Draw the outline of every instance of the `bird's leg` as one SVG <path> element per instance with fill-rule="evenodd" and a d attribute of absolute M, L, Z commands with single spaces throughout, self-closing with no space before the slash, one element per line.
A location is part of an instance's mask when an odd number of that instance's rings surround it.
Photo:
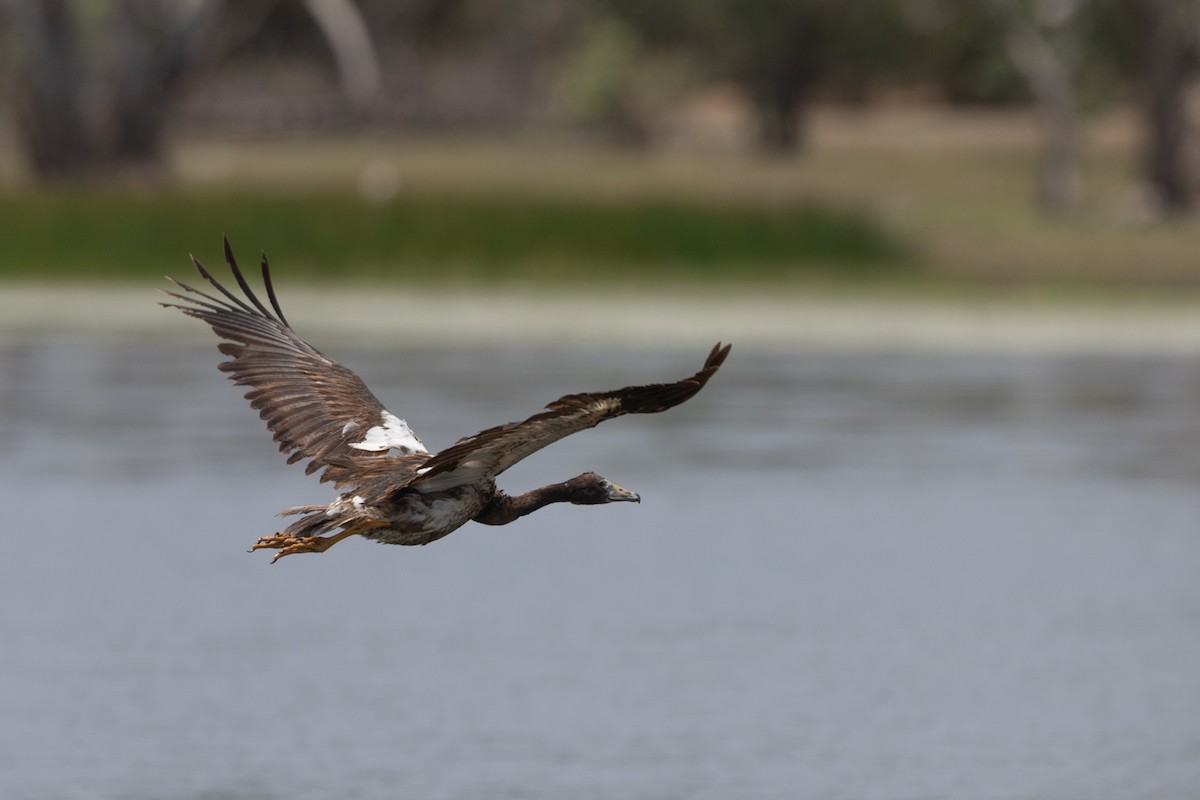
<path fill-rule="evenodd" d="M 368 530 L 389 526 L 389 521 L 371 518 L 360 518 L 347 523 L 341 532 L 328 536 L 313 536 L 295 535 L 284 532 L 261 538 L 251 547 L 250 552 L 260 549 L 277 549 L 281 552 L 276 554 L 271 563 L 286 555 L 298 553 L 322 553 L 340 541 L 352 535 L 361 534 Z"/>
<path fill-rule="evenodd" d="M 260 538 L 251 548 L 250 552 L 260 549 L 278 549 L 279 551 L 272 560 L 272 564 L 284 556 L 299 553 L 320 553 L 324 552 L 338 542 L 352 535 L 359 534 L 360 530 L 348 529 L 330 536 L 320 537 L 316 536 L 300 537 L 279 534 Z"/>

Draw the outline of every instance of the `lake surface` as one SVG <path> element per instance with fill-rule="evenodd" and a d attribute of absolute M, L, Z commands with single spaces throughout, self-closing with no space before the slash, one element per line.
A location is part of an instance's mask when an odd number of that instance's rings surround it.
<path fill-rule="evenodd" d="M 643 495 L 641 506 L 552 507 L 502 529 L 472 525 L 426 548 L 400 548 L 351 539 L 324 554 L 271 559 L 244 551 L 258 536 L 275 532 L 280 507 L 329 499 L 332 490 L 284 463 L 255 414 L 214 367 L 219 356 L 198 328 L 195 340 L 140 341 L 42 332 L 0 342 L 0 796 L 6 800 L 259 800 L 528 798 L 917 800 L 1154 799 L 1194 797 L 1200 788 L 1200 357 L 933 353 L 738 347 L 706 391 L 664 416 L 623 418 L 560 443 L 507 473 L 501 485 L 517 491 L 592 469 Z M 435 449 L 483 427 L 526 416 L 562 393 L 683 377 L 698 368 L 710 342 L 684 349 L 570 349 L 501 343 L 439 350 L 329 346 Z"/>

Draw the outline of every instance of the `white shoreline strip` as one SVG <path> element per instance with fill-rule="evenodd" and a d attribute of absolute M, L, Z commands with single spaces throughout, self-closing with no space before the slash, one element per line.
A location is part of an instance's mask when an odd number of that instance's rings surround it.
<path fill-rule="evenodd" d="M 1129 303 L 983 301 L 807 294 L 786 289 L 773 296 L 765 290 L 687 289 L 675 295 L 660 286 L 643 290 L 548 293 L 506 289 L 491 291 L 321 291 L 305 286 L 283 290 L 282 304 L 301 334 L 317 341 L 336 339 L 384 345 L 484 343 L 500 340 L 569 343 L 640 343 L 687 344 L 720 340 L 746 345 L 838 346 L 901 349 L 1138 352 L 1200 353 L 1200 299 Z M 196 323 L 171 310 L 159 307 L 152 287 L 118 287 L 69 284 L 0 284 L 0 336 L 8 339 L 53 331 L 130 335 L 158 334 L 185 337 L 196 330 Z"/>

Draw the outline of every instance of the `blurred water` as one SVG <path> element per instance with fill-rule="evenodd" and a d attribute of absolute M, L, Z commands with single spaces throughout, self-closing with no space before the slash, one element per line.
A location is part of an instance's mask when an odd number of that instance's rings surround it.
<path fill-rule="evenodd" d="M 49 334 L 0 344 L 0 501 L 4 509 L 0 581 L 0 797 L 195 800 L 367 798 L 712 798 L 981 798 L 1187 798 L 1200 786 L 1200 361 L 1179 357 L 1025 356 L 735 349 L 725 369 L 697 399 L 663 416 L 622 419 L 555 445 L 506 475 L 503 485 L 516 491 L 592 468 L 644 495 L 641 506 L 552 507 L 504 529 L 472 525 L 427 548 L 386 547 L 352 539 L 323 555 L 270 560 L 245 546 L 275 529 L 277 508 L 329 497 L 329 489 L 285 466 L 253 413 L 216 371 L 212 345 L 91 339 Z M 706 350 L 576 350 L 499 345 L 445 350 L 325 349 L 353 367 L 435 448 L 490 424 L 522 417 L 563 393 L 682 376 L 697 367 Z"/>

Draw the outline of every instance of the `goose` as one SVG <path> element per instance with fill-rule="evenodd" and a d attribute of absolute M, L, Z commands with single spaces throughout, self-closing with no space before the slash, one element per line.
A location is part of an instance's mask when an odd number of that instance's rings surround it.
<path fill-rule="evenodd" d="M 260 264 L 269 309 L 252 290 L 224 238 L 224 258 L 243 296 L 226 289 L 193 255 L 191 262 L 216 295 L 168 277 L 175 289 L 158 289 L 170 299 L 159 303 L 207 323 L 222 341 L 217 349 L 230 358 L 218 365 L 236 385 L 250 387 L 244 396 L 266 424 L 289 464 L 308 459 L 306 474 L 321 470 L 320 480 L 332 482 L 340 494 L 329 504 L 295 506 L 279 514 L 299 517 L 280 532 L 259 538 L 251 548 L 277 550 L 273 560 L 299 553 L 322 553 L 338 542 L 355 535 L 387 544 L 423 545 L 442 538 L 472 520 L 487 525 L 504 525 L 553 503 L 600 505 L 618 502 L 640 502 L 639 495 L 591 472 L 512 496 L 496 487 L 496 478 L 518 462 L 559 439 L 624 414 L 660 413 L 693 397 L 721 367 L 732 345 L 717 343 L 695 375 L 676 382 L 566 395 L 524 420 L 489 428 L 431 454 L 406 421 L 389 412 L 354 372 L 326 356 L 300 337 L 286 320 L 276 296 L 265 253 Z"/>

